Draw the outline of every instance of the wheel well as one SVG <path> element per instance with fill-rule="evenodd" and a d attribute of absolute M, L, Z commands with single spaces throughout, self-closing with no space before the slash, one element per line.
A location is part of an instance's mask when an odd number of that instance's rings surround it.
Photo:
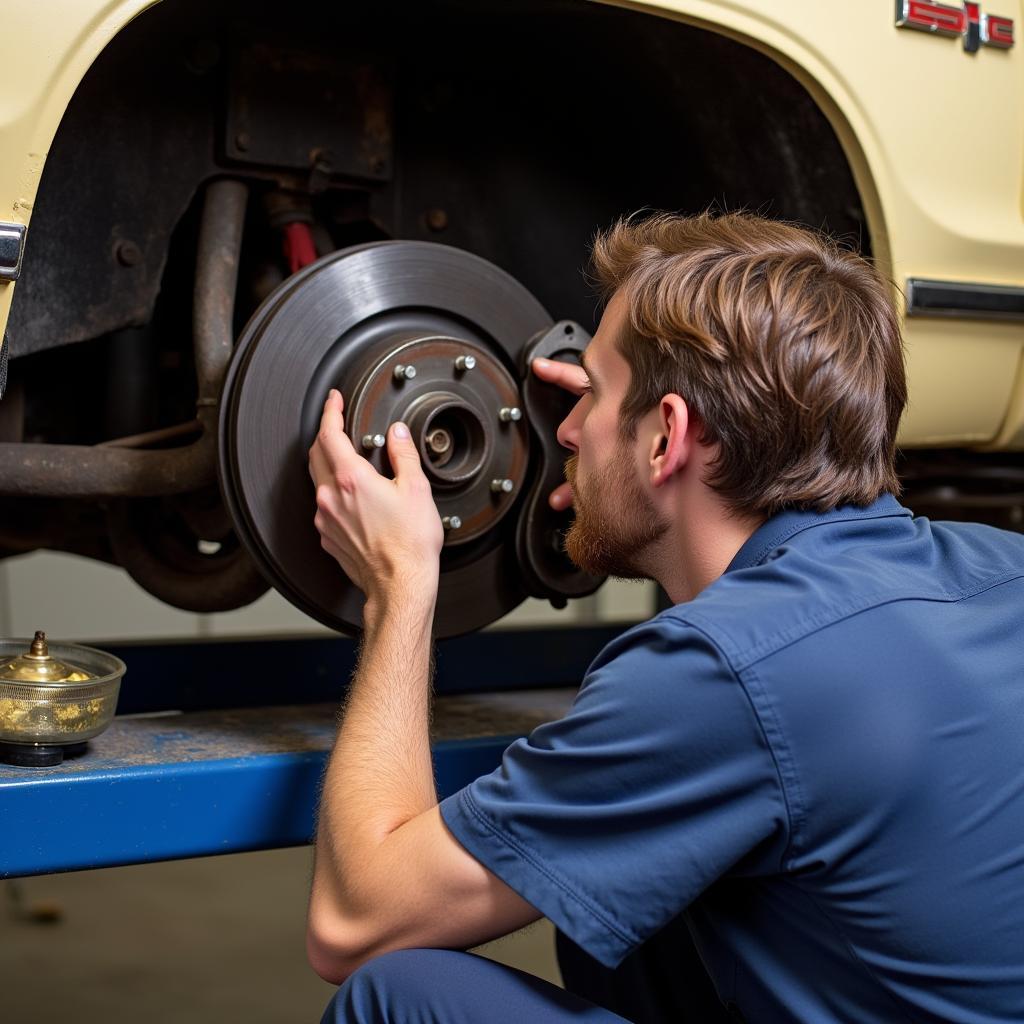
<path fill-rule="evenodd" d="M 595 308 L 580 271 L 594 229 L 636 209 L 747 208 L 832 231 L 865 252 L 871 250 L 861 204 L 846 157 L 825 115 L 795 78 L 766 56 L 729 38 L 653 15 L 585 2 L 380 4 L 360 10 L 325 11 L 311 2 L 291 5 L 288 35 L 281 33 L 279 4 L 181 2 L 157 5 L 133 21 L 104 51 L 82 81 L 61 123 L 42 177 L 24 269 L 8 325 L 15 357 L 146 323 L 152 318 L 172 236 L 203 179 L 225 171 L 301 189 L 311 185 L 334 198 L 333 231 L 360 221 L 375 225 L 382 236 L 441 240 L 491 259 L 522 280 L 554 314 L 592 324 Z M 348 117 L 321 95 L 338 87 L 363 107 Z M 360 167 L 359 153 L 370 147 L 379 166 Z"/>
<path fill-rule="evenodd" d="M 435 241 L 477 254 L 511 274 L 555 317 L 595 328 L 598 304 L 583 271 L 592 234 L 618 217 L 642 209 L 748 209 L 830 231 L 867 255 L 871 248 L 860 198 L 837 134 L 806 88 L 771 58 L 732 39 L 658 16 L 579 0 L 406 3 L 387 0 L 353 9 L 294 0 L 284 29 L 277 0 L 178 0 L 148 8 L 114 39 L 85 76 L 67 109 L 45 165 L 8 327 L 14 361 L 0 441 L 166 448 L 196 432 L 197 399 L 191 324 L 204 184 L 219 176 L 244 180 L 248 196 L 235 307 L 235 337 L 263 298 L 292 270 L 282 236 L 296 217 L 308 225 L 305 243 L 320 252 L 387 238 Z M 60 501 L 45 494 L 0 500 L 0 518 L 16 524 L 0 538 L 0 554 L 40 547 L 64 548 L 134 567 L 136 578 L 161 576 L 146 588 L 183 607 L 232 607 L 254 593 L 248 576 L 238 584 L 229 517 L 215 494 L 201 493 L 183 501 L 120 495 L 143 504 L 118 518 L 96 501 Z M 135 531 L 141 544 L 113 548 L 110 537 Z M 221 572 L 224 592 L 210 588 L 212 572 Z"/>

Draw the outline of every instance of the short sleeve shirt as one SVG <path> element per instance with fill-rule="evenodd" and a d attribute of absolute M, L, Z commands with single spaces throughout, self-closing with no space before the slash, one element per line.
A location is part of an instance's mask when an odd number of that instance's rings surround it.
<path fill-rule="evenodd" d="M 1004 1022 L 1024 1020 L 1024 537 L 984 527 L 917 520 L 888 495 L 872 505 L 827 513 L 788 511 L 768 521 L 744 545 L 724 575 L 695 598 L 627 631 L 604 650 L 590 667 L 568 716 L 509 746 L 499 768 L 441 803 L 445 824 L 465 848 L 598 960 L 611 967 L 684 912 L 720 996 L 755 1022 Z"/>

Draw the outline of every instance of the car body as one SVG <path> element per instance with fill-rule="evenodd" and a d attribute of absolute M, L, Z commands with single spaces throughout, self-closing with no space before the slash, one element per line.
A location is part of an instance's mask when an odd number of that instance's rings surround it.
<path fill-rule="evenodd" d="M 593 229 L 634 208 L 747 207 L 830 230 L 877 261 L 901 291 L 911 399 L 900 433 L 907 491 L 926 510 L 1020 524 L 1024 435 L 1024 53 L 1011 43 L 1023 11 L 1019 0 L 986 0 L 993 45 L 977 45 L 986 23 L 964 20 L 976 5 L 802 0 L 678 0 L 630 5 L 576 1 L 351 5 L 325 14 L 318 5 L 140 0 L 16 0 L 6 6 L 0 58 L 5 85 L 0 112 L 0 222 L 26 228 L 20 278 L 0 284 L 0 325 L 6 328 L 12 392 L 0 405 L 0 554 L 55 547 L 122 564 L 106 496 L 84 485 L 17 487 L 18 445 L 95 446 L 126 435 L 149 437 L 188 419 L 195 398 L 186 335 L 199 193 L 204 182 L 233 173 L 263 196 L 276 189 L 308 196 L 318 253 L 386 238 L 430 240 L 474 251 L 515 276 L 554 314 L 593 327 L 594 302 L 579 272 Z M 249 211 L 236 329 L 287 274 L 274 250 L 273 216 Z M 187 548 L 222 511 L 208 486 L 198 510 L 147 513 L 137 530 L 165 568 L 181 567 L 195 553 L 165 542 L 182 518 L 191 524 Z M 166 599 L 187 608 L 207 569 L 196 565 Z"/>

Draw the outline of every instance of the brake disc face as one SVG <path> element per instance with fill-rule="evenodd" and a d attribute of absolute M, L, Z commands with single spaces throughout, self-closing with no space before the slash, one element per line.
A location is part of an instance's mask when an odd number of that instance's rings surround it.
<path fill-rule="evenodd" d="M 465 251 L 422 242 L 383 242 L 331 254 L 292 276 L 260 306 L 242 333 L 226 381 L 221 413 L 220 456 L 222 489 L 238 533 L 268 580 L 300 609 L 333 628 L 351 632 L 361 627 L 362 595 L 322 549 L 313 522 L 315 503 L 306 460 L 329 389 L 339 387 L 346 400 L 346 429 L 355 445 L 382 473 L 391 473 L 382 441 L 388 425 L 400 419 L 410 425 L 446 529 L 434 634 L 441 637 L 469 631 L 494 621 L 531 593 L 555 596 L 530 584 L 533 577 L 522 571 L 523 543 L 516 541 L 517 520 L 525 501 L 537 503 L 538 445 L 524 412 L 522 384 L 525 356 L 532 341 L 552 330 L 551 317 L 526 289 L 499 268 Z"/>

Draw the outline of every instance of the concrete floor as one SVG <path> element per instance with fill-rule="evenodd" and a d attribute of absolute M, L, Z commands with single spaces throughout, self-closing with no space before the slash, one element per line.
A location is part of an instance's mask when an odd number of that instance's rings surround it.
<path fill-rule="evenodd" d="M 334 990 L 311 971 L 304 957 L 304 917 L 311 865 L 311 849 L 301 848 L 41 877 L 0 883 L 0 997 L 2 1020 L 27 1024 L 115 1024 L 244 1021 L 248 1024 L 316 1023 Z M 551 925 L 544 923 L 483 948 L 484 954 L 558 983 Z"/>

